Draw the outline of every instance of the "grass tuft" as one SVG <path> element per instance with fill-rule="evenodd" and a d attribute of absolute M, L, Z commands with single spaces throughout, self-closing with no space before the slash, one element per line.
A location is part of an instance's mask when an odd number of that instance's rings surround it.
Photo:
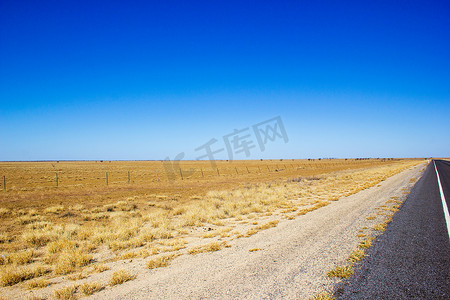
<path fill-rule="evenodd" d="M 93 267 L 93 269 L 95 272 L 100 273 L 110 269 L 109 267 L 103 264 L 95 264 Z"/>
<path fill-rule="evenodd" d="M 386 229 L 387 223 L 379 223 L 381 224 L 376 224 L 373 228 L 374 230 L 381 231 L 385 231 Z"/>
<path fill-rule="evenodd" d="M 0 270 L 0 285 L 5 286 L 11 286 L 20 282 L 38 277 L 43 275 L 48 272 L 48 269 L 42 266 L 38 265 L 33 267 L 28 267 L 6 266 Z"/>
<path fill-rule="evenodd" d="M 350 254 L 350 255 L 348 259 L 351 263 L 354 263 L 361 260 L 365 255 L 365 251 L 363 250 L 357 250 Z"/>
<path fill-rule="evenodd" d="M 329 277 L 349 278 L 352 274 L 353 276 L 353 270 L 351 266 L 337 266 L 332 270 L 327 273 L 328 278 Z"/>
<path fill-rule="evenodd" d="M 370 238 L 369 238 L 360 242 L 358 246 L 359 248 L 366 249 L 371 247 L 372 245 L 372 241 L 375 239 L 372 237 Z"/>
<path fill-rule="evenodd" d="M 261 250 L 260 248 L 253 248 L 248 250 L 250 251 L 248 252 L 253 252 Z"/>
<path fill-rule="evenodd" d="M 191 254 L 196 254 L 206 252 L 212 252 L 220 250 L 224 248 L 225 247 L 232 247 L 224 241 L 225 242 L 214 242 L 204 245 L 196 247 L 193 248 L 188 251 L 190 255 Z"/>
<path fill-rule="evenodd" d="M 177 256 L 172 254 L 173 255 L 165 255 L 152 259 L 147 262 L 147 268 L 152 269 L 156 268 L 165 267 L 169 265 L 171 260 L 172 260 Z"/>
<path fill-rule="evenodd" d="M 112 275 L 109 282 L 111 286 L 114 286 L 132 280 L 133 280 L 137 277 L 135 275 L 131 275 L 128 271 L 122 269 L 115 272 Z"/>
<path fill-rule="evenodd" d="M 335 299 L 332 295 L 327 292 L 324 292 L 320 293 L 311 298 L 311 300 L 333 300 Z"/>
<path fill-rule="evenodd" d="M 26 285 L 28 289 L 34 289 L 43 288 L 49 286 L 51 283 L 48 281 L 41 278 L 37 278 L 39 279 L 35 279 L 28 281 Z"/>
<path fill-rule="evenodd" d="M 78 290 L 82 293 L 87 296 L 91 295 L 103 289 L 103 286 L 99 283 L 91 283 L 87 282 L 83 284 L 79 286 L 78 285 Z"/>
<path fill-rule="evenodd" d="M 74 274 L 66 277 L 68 278 L 66 279 L 73 281 L 81 280 L 82 279 L 87 278 L 87 276 L 82 273 L 76 273 L 78 274 Z"/>
<path fill-rule="evenodd" d="M 73 285 L 71 286 L 64 287 L 54 291 L 54 296 L 56 299 L 67 300 L 75 299 L 75 295 L 74 295 L 76 291 L 76 287 Z"/>

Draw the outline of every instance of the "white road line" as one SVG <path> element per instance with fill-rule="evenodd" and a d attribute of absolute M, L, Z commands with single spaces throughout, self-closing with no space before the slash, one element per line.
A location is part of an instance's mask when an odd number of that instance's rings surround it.
<path fill-rule="evenodd" d="M 448 208 L 444 194 L 442 188 L 440 180 L 439 174 L 436 167 L 435 161 L 433 161 L 435 169 L 437 176 L 438 184 L 440 192 L 443 207 L 446 223 L 447 227 L 447 231 L 449 235 L 449 240 L 450 238 L 450 218 Z"/>

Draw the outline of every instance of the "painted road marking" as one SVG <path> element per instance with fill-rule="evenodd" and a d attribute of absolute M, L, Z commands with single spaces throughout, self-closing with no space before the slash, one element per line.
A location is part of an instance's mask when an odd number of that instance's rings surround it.
<path fill-rule="evenodd" d="M 450 218 L 448 208 L 446 201 L 441 184 L 439 175 L 435 162 L 433 160 L 435 169 L 437 176 L 438 184 L 440 192 L 442 202 L 445 218 L 446 223 L 447 227 L 447 231 L 449 235 L 449 240 L 450 238 L 450 228 L 449 226 L 450 222 Z"/>

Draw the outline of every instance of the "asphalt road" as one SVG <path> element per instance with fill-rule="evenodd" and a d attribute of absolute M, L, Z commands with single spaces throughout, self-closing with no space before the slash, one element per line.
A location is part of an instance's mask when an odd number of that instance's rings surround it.
<path fill-rule="evenodd" d="M 435 160 L 436 167 L 439 173 L 440 180 L 443 191 L 446 199 L 447 206 L 450 210 L 449 202 L 450 204 L 450 161 L 438 160 L 436 162 Z"/>
<path fill-rule="evenodd" d="M 394 217 L 383 235 L 378 238 L 374 245 L 369 251 L 369 256 L 356 269 L 355 275 L 338 287 L 336 293 L 339 299 L 450 299 L 450 244 L 434 164 L 430 163 L 421 178 L 416 184 L 401 209 Z M 450 199 L 450 163 L 443 161 L 435 161 L 440 177 L 442 186 L 448 203 Z"/>

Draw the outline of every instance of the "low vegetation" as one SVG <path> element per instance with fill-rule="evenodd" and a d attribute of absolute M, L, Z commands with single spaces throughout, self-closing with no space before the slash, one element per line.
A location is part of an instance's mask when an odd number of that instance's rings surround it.
<path fill-rule="evenodd" d="M 337 266 L 332 270 L 327 273 L 328 278 L 329 277 L 349 278 L 352 274 L 353 276 L 353 271 L 352 266 Z"/>
<path fill-rule="evenodd" d="M 75 299 L 75 295 L 74 295 L 76 291 L 76 287 L 73 285 L 65 287 L 55 290 L 54 293 L 54 297 L 57 299 L 66 300 Z"/>
<path fill-rule="evenodd" d="M 104 287 L 99 283 L 91 283 L 87 282 L 78 286 L 78 290 L 83 294 L 87 296 L 91 295 L 101 290 Z"/>
<path fill-rule="evenodd" d="M 128 271 L 122 269 L 122 270 L 115 271 L 112 275 L 109 282 L 111 286 L 117 285 L 135 279 L 136 277 L 135 275 L 131 275 Z"/>
<path fill-rule="evenodd" d="M 365 251 L 363 250 L 355 250 L 357 251 L 352 252 L 348 259 L 351 263 L 354 263 L 361 260 L 365 255 Z"/>
<path fill-rule="evenodd" d="M 28 289 L 37 289 L 49 286 L 51 283 L 47 280 L 40 278 L 37 279 L 29 280 L 26 285 Z"/>
<path fill-rule="evenodd" d="M 167 177 L 148 179 L 146 171 L 149 166 L 163 170 L 158 161 L 153 164 L 131 162 L 99 163 L 57 163 L 49 169 L 56 169 L 59 175 L 59 186 L 45 185 L 50 164 L 38 163 L 0 163 L 0 170 L 17 183 L 9 185 L 8 191 L 0 190 L 0 221 L 3 231 L 0 235 L 0 286 L 10 286 L 26 281 L 25 288 L 36 289 L 49 286 L 49 279 L 57 277 L 67 280 L 79 281 L 89 275 L 112 270 L 110 286 L 120 284 L 136 277 L 123 270 L 115 270 L 114 262 L 118 260 L 149 259 L 146 264 L 149 269 L 167 266 L 174 257 L 184 253 L 194 254 L 217 251 L 230 246 L 229 242 L 235 238 L 252 236 L 260 231 L 275 227 L 281 219 L 294 219 L 325 206 L 344 197 L 378 184 L 393 175 L 422 161 L 415 160 L 317 160 L 313 161 L 256 161 L 229 163 L 219 162 L 220 173 L 207 171 L 207 167 L 200 162 L 182 165 L 183 170 L 196 169 L 191 175 L 169 181 Z M 54 296 L 59 299 L 69 299 L 79 293 L 89 295 L 84 291 L 97 291 L 97 285 L 87 286 L 73 285 L 55 291 Z M 121 179 L 111 169 L 126 175 L 125 169 L 132 169 L 131 181 Z M 109 173 L 109 185 L 102 184 L 102 175 L 107 169 Z M 397 211 L 399 206 L 386 206 L 384 212 L 389 213 Z M 238 170 L 247 164 L 248 172 Z M 194 239 L 195 247 L 187 242 Z M 392 204 L 399 205 L 396 198 Z M 256 247 L 249 252 L 261 250 Z"/>
<path fill-rule="evenodd" d="M 156 268 L 165 267 L 169 265 L 171 260 L 172 260 L 177 256 L 173 254 L 171 255 L 163 255 L 150 260 L 147 263 L 147 267 L 148 269 L 152 269 Z"/>
<path fill-rule="evenodd" d="M 321 293 L 320 293 L 311 298 L 311 300 L 332 300 L 336 299 L 332 296 L 333 295 L 327 292 L 323 292 Z"/>
<path fill-rule="evenodd" d="M 188 251 L 189 254 L 197 254 L 207 252 L 214 252 L 226 247 L 230 247 L 231 246 L 224 241 L 222 242 L 213 242 L 205 245 L 199 246 L 193 248 Z"/>

